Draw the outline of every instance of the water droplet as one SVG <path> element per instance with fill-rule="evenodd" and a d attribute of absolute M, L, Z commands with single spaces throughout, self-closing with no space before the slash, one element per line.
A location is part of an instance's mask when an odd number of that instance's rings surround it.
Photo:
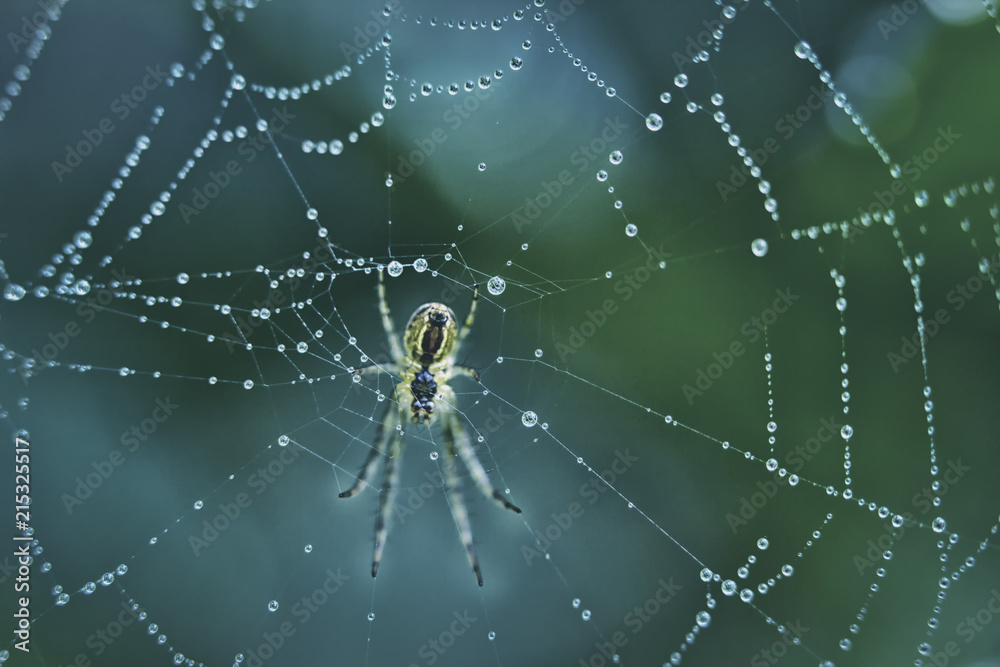
<path fill-rule="evenodd" d="M 237 73 L 232 76 L 230 84 L 231 88 L 235 90 L 243 90 L 246 85 L 246 80 L 242 75 Z"/>
<path fill-rule="evenodd" d="M 390 276 L 395 277 L 399 276 L 403 271 L 403 266 L 400 262 L 396 260 L 392 260 L 388 265 L 387 270 Z"/>
<path fill-rule="evenodd" d="M 4 294 L 4 299 L 11 301 L 19 301 L 25 296 L 26 292 L 25 288 L 18 284 L 10 283 L 5 287 Z"/>
<path fill-rule="evenodd" d="M 638 230 L 635 224 L 630 223 L 626 225 L 625 231 L 627 236 L 632 237 L 636 236 Z"/>
<path fill-rule="evenodd" d="M 914 195 L 914 200 L 917 205 L 922 208 L 927 206 L 929 202 L 929 198 L 928 194 L 926 190 L 919 190 Z"/>
<path fill-rule="evenodd" d="M 812 55 L 812 51 L 811 47 L 806 41 L 801 41 L 796 44 L 794 48 L 794 52 L 797 57 L 801 59 L 809 59 Z"/>
<path fill-rule="evenodd" d="M 506 285 L 505 280 L 498 276 L 494 276 L 489 279 L 487 286 L 489 293 L 496 296 L 501 294 L 505 291 Z"/>
<path fill-rule="evenodd" d="M 687 86 L 688 82 L 688 76 L 682 73 L 675 76 L 674 81 L 675 86 L 679 88 L 683 88 Z"/>
<path fill-rule="evenodd" d="M 529 427 L 533 427 L 537 422 L 537 415 L 532 411 L 527 411 L 522 414 L 521 420 L 524 426 Z"/>
<path fill-rule="evenodd" d="M 762 238 L 758 238 L 752 241 L 751 248 L 753 254 L 758 257 L 764 257 L 767 253 L 769 249 L 768 242 Z"/>
<path fill-rule="evenodd" d="M 194 504 L 194 510 L 198 510 L 202 509 L 203 505 L 204 505 L 202 500 L 197 500 Z"/>
<path fill-rule="evenodd" d="M 769 542 L 767 538 L 762 537 L 757 541 L 757 545 L 758 549 L 762 550 L 766 550 L 769 546 Z"/>
<path fill-rule="evenodd" d="M 711 618 L 710 614 L 706 611 L 700 611 L 696 616 L 696 622 L 699 627 L 708 627 L 711 622 Z"/>
<path fill-rule="evenodd" d="M 647 129 L 651 131 L 659 131 L 663 126 L 663 122 L 662 117 L 658 114 L 654 113 L 650 113 L 645 120 Z"/>
<path fill-rule="evenodd" d="M 623 155 L 621 151 L 616 150 L 609 155 L 609 159 L 612 164 L 617 165 L 621 163 L 623 159 Z"/>
<path fill-rule="evenodd" d="M 419 273 L 426 271 L 428 267 L 428 262 L 423 258 L 419 258 L 414 261 L 414 270 Z"/>
<path fill-rule="evenodd" d="M 305 353 L 308 349 L 308 344 L 304 341 L 302 341 L 297 344 L 296 348 L 297 352 L 301 353 Z"/>
<path fill-rule="evenodd" d="M 933 531 L 937 533 L 943 533 L 946 529 L 946 520 L 940 517 L 938 517 L 933 520 L 932 527 Z"/>
<path fill-rule="evenodd" d="M 848 424 L 843 426 L 842 427 L 840 432 L 841 436 L 844 440 L 849 440 L 853 434 L 853 430 L 852 426 Z"/>

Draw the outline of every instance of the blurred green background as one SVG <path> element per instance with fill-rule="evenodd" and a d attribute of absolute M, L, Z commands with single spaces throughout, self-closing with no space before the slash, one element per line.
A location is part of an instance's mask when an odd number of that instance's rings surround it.
<path fill-rule="evenodd" d="M 106 285 L 115 270 L 143 281 L 90 320 L 73 300 L 32 297 L 0 304 L 0 342 L 13 351 L 2 399 L 9 427 L 32 433 L 33 524 L 52 572 L 32 571 L 32 654 L 11 651 L 10 665 L 171 664 L 174 655 L 216 666 L 258 649 L 287 622 L 295 631 L 264 665 L 606 665 L 598 645 L 621 635 L 620 664 L 668 665 L 712 594 L 711 622 L 683 652 L 683 665 L 874 665 L 912 663 L 923 640 L 935 647 L 925 664 L 1000 665 L 997 625 L 964 633 L 1000 586 L 995 547 L 975 553 L 997 521 L 997 283 L 967 298 L 957 290 L 997 258 L 996 197 L 981 185 L 996 174 L 996 72 L 1000 70 L 1000 37 L 991 18 L 960 25 L 940 18 L 971 3 L 775 2 L 784 22 L 760 2 L 742 7 L 708 63 L 686 64 L 689 86 L 675 87 L 678 58 L 723 10 L 713 3 L 548 3 L 515 22 L 510 3 L 402 2 L 390 27 L 395 108 L 384 109 L 385 50 L 359 63 L 349 46 L 382 11 L 378 3 L 265 2 L 251 11 L 194 11 L 189 3 L 73 1 L 67 5 L 2 123 L 0 255 L 13 283 L 55 285 L 37 273 L 86 224 L 141 134 L 153 139 L 108 208 L 75 275 Z M 525 513 L 519 519 L 484 501 L 467 478 L 466 495 L 486 586 L 478 590 L 440 490 L 393 525 L 375 587 L 369 575 L 377 493 L 339 501 L 373 439 L 391 379 L 371 376 L 355 389 L 344 369 L 383 354 L 375 274 L 339 263 L 336 280 L 299 285 L 294 298 L 312 302 L 253 330 L 254 354 L 217 341 L 238 331 L 214 306 L 245 312 L 269 298 L 260 264 L 278 276 L 319 241 L 303 195 L 341 257 L 407 266 L 387 287 L 397 331 L 420 303 L 443 299 L 464 317 L 474 284 L 503 276 L 503 294 L 482 293 L 476 325 L 458 360 L 479 370 L 487 394 L 466 379 L 453 381 L 466 422 L 487 440 L 479 455 Z M 853 219 L 889 197 L 891 172 L 831 96 L 809 108 L 820 73 L 792 52 L 804 38 L 902 172 L 905 194 L 891 197 L 903 251 L 882 222 L 844 240 L 838 233 L 793 239 L 793 231 Z M 891 365 L 917 326 L 905 255 L 925 255 L 920 273 L 925 315 L 943 308 L 949 320 L 927 343 L 938 464 L 962 473 L 933 509 L 922 496 L 932 483 L 920 357 Z M 886 520 L 822 489 L 844 486 L 844 444 L 836 437 L 799 469 L 789 455 L 830 423 L 849 425 L 854 495 L 922 522 L 894 534 L 893 560 L 866 567 L 870 542 L 892 532 Z M 214 141 L 174 191 L 168 186 L 209 131 L 252 126 L 278 112 L 289 116 L 272 149 L 239 151 L 240 141 Z M 744 147 L 773 147 L 761 166 L 781 218 L 773 222 L 755 182 L 729 181 L 740 160 L 712 115 L 712 94 Z M 408 502 L 434 471 L 435 432 L 409 431 L 399 503 Z M 261 86 L 302 86 L 348 66 L 351 76 L 288 101 L 238 90 L 213 126 L 234 71 Z M 788 564 L 795 574 L 747 605 L 700 581 L 702 566 L 753 589 Z M 733 522 L 776 478 L 764 468 L 773 413 L 776 459 L 804 479 Z M 50 368 L 23 382 L 18 366 L 72 322 L 81 327 Z M 243 491 L 253 501 L 217 539 L 195 553 L 189 541 Z M 51 166 L 107 118 L 115 126 L 81 165 L 59 179 Z M 114 101 L 176 61 L 187 74 L 157 86 L 123 118 Z M 233 159 L 241 171 L 189 222 L 182 210 Z M 831 268 L 845 275 L 849 416 L 843 415 L 841 320 Z M 117 449 L 125 459 L 79 507 L 65 499 Z M 131 452 L 121 437 L 153 415 L 158 399 L 180 406 Z M 122 563 L 129 569 L 113 583 L 53 608 L 52 586 L 72 592 Z M 16 36 L 40 5 L 18 0 L 0 6 L 0 26 Z M 763 337 L 753 327 L 783 293 L 795 298 L 767 329 L 773 376 L 769 390 Z M 301 600 L 321 589 L 331 572 L 347 578 L 306 620 Z M 149 616 L 113 638 L 123 604 L 133 598 Z M 950 586 L 936 614 L 942 565 L 951 573 L 971 554 L 978 562 Z M 942 560 L 930 522 L 939 515 L 959 538 Z M 533 531 L 552 528 L 551 562 L 529 558 Z M 444 28 L 444 24 L 508 15 L 501 30 Z M 729 367 L 699 395 L 684 391 L 721 359 Z M 0 72 L 24 62 L 24 47 L 8 35 Z M 477 619 L 442 652 L 428 644 L 457 629 L 454 616 Z M 311 354 L 286 358 L 272 349 L 283 341 L 309 340 Z M 681 586 L 670 602 L 639 615 L 664 582 Z M 341 155 L 303 153 L 302 142 L 343 141 Z M 635 457 L 609 490 L 592 475 Z M 490 88 L 450 95 L 447 86 L 491 75 Z M 791 646 L 766 618 L 799 630 L 804 648 Z M 147 227 L 140 220 L 163 190 L 173 195 Z M 377 111 L 385 120 L 352 143 L 347 138 Z M 184 299 L 181 307 L 142 305 L 146 296 Z M 281 470 L 257 495 L 258 467 Z M 950 208 L 942 197 L 963 184 L 970 192 Z M 549 11 L 561 43 L 532 14 Z M 12 579 L 5 576 L 0 594 L 13 609 Z M 574 502 L 583 509 L 569 527 L 559 527 Z M 746 581 L 736 575 L 750 554 L 757 558 Z M 764 258 L 750 252 L 756 237 L 770 243 Z M 662 130 L 645 128 L 650 111 L 662 115 Z M 213 31 L 225 37 L 224 53 L 209 48 Z M 526 409 L 549 427 L 523 427 Z M 283 433 L 296 443 L 286 451 L 273 445 Z M 141 238 L 123 242 L 133 225 L 144 226 Z M 931 148 L 935 159 L 925 170 L 916 163 Z M 919 190 L 930 193 L 926 209 L 913 203 Z M 422 95 L 423 81 L 446 90 Z M 422 256 L 433 270 L 412 270 Z"/>

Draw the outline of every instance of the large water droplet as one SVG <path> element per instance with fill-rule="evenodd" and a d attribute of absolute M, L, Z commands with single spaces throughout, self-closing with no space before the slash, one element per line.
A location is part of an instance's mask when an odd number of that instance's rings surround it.
<path fill-rule="evenodd" d="M 504 279 L 498 276 L 493 276 L 488 280 L 487 288 L 490 294 L 495 295 L 500 295 L 505 291 L 506 285 Z"/>
<path fill-rule="evenodd" d="M 4 299 L 11 301 L 19 301 L 25 296 L 26 292 L 25 288 L 19 284 L 9 283 L 4 290 Z"/>

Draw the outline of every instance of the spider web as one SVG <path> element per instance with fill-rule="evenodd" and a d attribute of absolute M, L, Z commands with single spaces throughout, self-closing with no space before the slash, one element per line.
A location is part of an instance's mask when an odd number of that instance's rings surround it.
<path fill-rule="evenodd" d="M 76 1 L 7 3 L 0 12 L 9 45 L 2 63 L 11 76 L 0 106 L 3 143 L 3 418 L 31 450 L 30 653 L 8 645 L 9 664 L 367 665 L 844 664 L 997 664 L 997 464 L 998 204 L 995 190 L 996 12 L 992 5 L 752 2 L 721 4 L 483 3 L 475 10 L 432 4 L 132 3 L 109 8 Z M 482 379 L 453 378 L 459 413 L 494 484 L 525 511 L 514 517 L 463 484 L 485 585 L 477 587 L 442 488 L 439 431 L 406 424 L 401 483 L 378 579 L 369 577 L 379 485 L 343 500 L 392 402 L 392 375 L 353 376 L 355 368 L 391 361 L 378 311 L 377 272 L 383 269 L 396 330 L 419 304 L 441 300 L 463 317 L 479 284 L 477 320 L 457 362 L 478 369 Z M 4 609 L 17 610 L 16 557 L 4 555 Z"/>

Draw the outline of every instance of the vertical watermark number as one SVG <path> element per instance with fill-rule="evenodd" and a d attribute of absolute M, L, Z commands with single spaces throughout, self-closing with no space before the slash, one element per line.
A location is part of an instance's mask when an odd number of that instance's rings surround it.
<path fill-rule="evenodd" d="M 19 534 L 14 536 L 14 554 L 18 567 L 15 583 L 15 591 L 24 595 L 18 598 L 14 616 L 16 623 L 14 634 L 16 638 L 14 645 L 17 649 L 28 652 L 30 637 L 30 566 L 29 543 L 31 539 L 29 506 L 30 502 L 30 444 L 26 437 L 18 435 L 15 440 L 15 525 Z"/>

